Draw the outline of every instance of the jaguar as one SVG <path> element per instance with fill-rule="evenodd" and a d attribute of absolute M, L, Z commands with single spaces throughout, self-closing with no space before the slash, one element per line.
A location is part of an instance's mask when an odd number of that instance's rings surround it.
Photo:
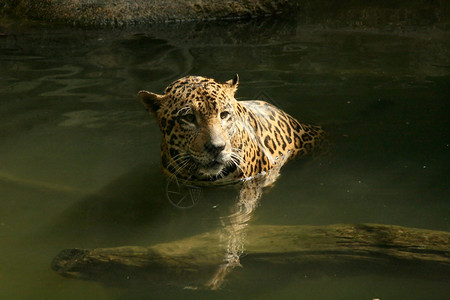
<path fill-rule="evenodd" d="M 275 168 L 280 168 L 284 163 L 293 158 L 308 155 L 323 147 L 326 140 L 325 131 L 319 126 L 301 123 L 284 111 L 269 103 L 261 100 L 239 101 L 234 98 L 239 84 L 239 77 L 236 73 L 234 78 L 222 83 L 210 78 L 199 76 L 186 76 L 175 81 L 168 86 L 162 95 L 143 90 L 138 92 L 138 97 L 147 111 L 156 118 L 162 135 L 161 148 L 161 158 L 163 170 L 168 174 L 178 179 L 198 185 L 227 184 L 248 180 L 257 176 L 266 174 Z"/>

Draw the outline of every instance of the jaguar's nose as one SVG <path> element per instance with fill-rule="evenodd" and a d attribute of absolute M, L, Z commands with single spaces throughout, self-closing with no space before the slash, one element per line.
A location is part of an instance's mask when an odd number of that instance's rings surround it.
<path fill-rule="evenodd" d="M 225 142 L 222 141 L 218 142 L 213 142 L 209 141 L 211 142 L 207 142 L 204 147 L 205 151 L 211 154 L 215 157 L 217 157 L 225 148 Z"/>

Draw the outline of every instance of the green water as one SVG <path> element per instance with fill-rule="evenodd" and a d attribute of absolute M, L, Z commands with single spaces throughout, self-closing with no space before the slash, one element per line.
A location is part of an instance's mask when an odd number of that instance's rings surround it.
<path fill-rule="evenodd" d="M 220 228 L 220 217 L 226 214 L 235 196 L 226 189 L 204 193 L 197 206 L 187 210 L 175 209 L 163 196 L 164 181 L 159 170 L 159 132 L 154 120 L 148 116 L 136 99 L 136 92 L 142 89 L 160 92 L 172 81 L 187 74 L 208 76 L 224 82 L 239 72 L 240 80 L 238 99 L 262 98 L 279 106 L 301 121 L 322 124 L 330 133 L 334 148 L 330 156 L 319 160 L 293 162 L 284 167 L 274 188 L 264 194 L 250 224 L 297 225 L 323 225 L 341 223 L 378 223 L 450 231 L 449 182 L 449 33 L 430 27 L 398 28 L 338 28 L 276 20 L 234 24 L 157 26 L 124 30 L 93 30 L 2 22 L 0 41 L 0 299 L 7 299 L 388 299 L 445 299 L 450 293 L 448 274 L 393 274 L 355 269 L 331 271 L 324 265 L 313 272 L 284 268 L 266 269 L 262 266 L 248 265 L 232 274 L 221 292 L 183 290 L 181 286 L 143 284 L 115 285 L 64 278 L 50 269 L 51 260 L 61 249 L 146 245 L 169 241 Z"/>

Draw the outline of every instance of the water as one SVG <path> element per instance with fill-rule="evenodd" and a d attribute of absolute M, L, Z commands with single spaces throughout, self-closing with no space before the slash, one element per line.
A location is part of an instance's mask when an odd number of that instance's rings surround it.
<path fill-rule="evenodd" d="M 319 160 L 291 162 L 282 169 L 281 176 L 273 188 L 263 195 L 249 225 L 323 225 L 341 223 L 377 223 L 449 231 L 449 89 L 448 33 L 432 27 L 382 28 L 346 28 L 302 24 L 291 21 L 272 20 L 238 24 L 157 26 L 124 30 L 93 30 L 3 21 L 0 47 L 0 299 L 145 299 L 178 298 L 223 299 L 445 299 L 450 292 L 446 279 L 420 274 L 388 274 L 349 270 L 329 273 L 325 265 L 313 273 L 281 267 L 269 270 L 257 265 L 246 266 L 232 274 L 223 289 L 217 292 L 183 290 L 180 286 L 150 285 L 119 286 L 65 278 L 50 270 L 51 259 L 62 249 L 146 245 L 171 241 L 220 228 L 220 217 L 226 215 L 235 198 L 235 193 L 227 189 L 204 191 L 198 204 L 191 209 L 179 210 L 170 205 L 164 197 L 164 180 L 159 170 L 159 132 L 154 120 L 145 114 L 135 95 L 141 88 L 160 93 L 169 82 L 188 74 L 208 76 L 225 82 L 239 72 L 240 86 L 237 97 L 241 99 L 263 98 L 276 104 L 301 121 L 322 124 L 330 133 L 334 146 L 331 156 Z"/>

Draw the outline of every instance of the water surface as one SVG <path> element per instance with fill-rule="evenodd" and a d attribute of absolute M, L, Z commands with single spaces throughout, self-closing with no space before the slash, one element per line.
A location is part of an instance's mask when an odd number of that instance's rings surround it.
<path fill-rule="evenodd" d="M 136 94 L 141 88 L 161 93 L 167 84 L 184 75 L 202 75 L 225 81 L 240 73 L 239 99 L 262 99 L 276 104 L 301 121 L 322 124 L 330 133 L 334 148 L 329 157 L 310 161 L 294 161 L 284 167 L 275 186 L 263 196 L 250 224 L 297 225 L 323 225 L 341 223 L 379 223 L 448 231 L 449 225 L 449 89 L 448 33 L 431 27 L 388 28 L 340 28 L 303 24 L 292 21 L 272 20 L 237 23 L 232 27 L 222 25 L 173 25 L 123 30 L 93 30 L 35 24 L 3 23 L 0 44 L 0 299 L 124 299 L 199 298 L 270 299 L 444 299 L 450 292 L 445 275 L 428 278 L 426 274 L 372 274 L 363 271 L 345 270 L 330 275 L 325 265 L 312 274 L 301 270 L 263 269 L 259 266 L 245 266 L 229 279 L 223 290 L 218 292 L 186 291 L 179 287 L 149 286 L 118 287 L 105 284 L 63 278 L 50 269 L 50 261 L 61 249 L 145 245 L 169 241 L 220 228 L 220 217 L 227 213 L 236 196 L 228 190 L 205 191 L 197 205 L 189 210 L 179 210 L 170 205 L 164 197 L 164 180 L 159 170 L 159 133 L 156 123 L 137 102 Z"/>

